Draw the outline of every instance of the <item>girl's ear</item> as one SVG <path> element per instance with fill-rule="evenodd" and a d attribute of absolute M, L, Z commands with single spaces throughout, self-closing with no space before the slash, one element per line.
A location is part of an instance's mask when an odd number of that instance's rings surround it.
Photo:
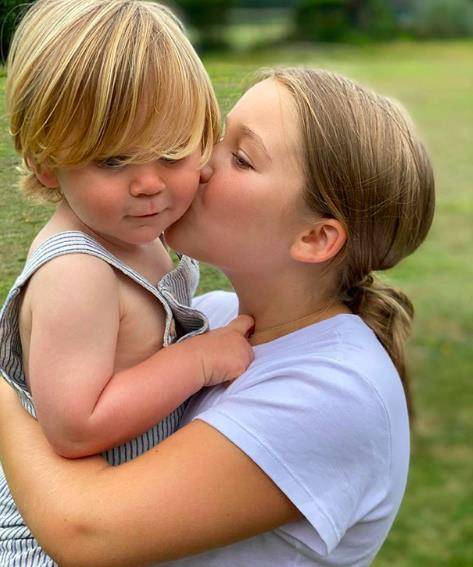
<path fill-rule="evenodd" d="M 323 263 L 335 257 L 343 247 L 347 239 L 346 231 L 342 223 L 335 219 L 328 218 L 318 221 L 299 234 L 293 243 L 290 250 L 291 256 L 294 260 L 306 263 Z"/>
<path fill-rule="evenodd" d="M 59 182 L 55 173 L 53 169 L 47 166 L 40 167 L 31 160 L 27 159 L 28 167 L 32 170 L 39 182 L 43 185 L 48 188 L 54 189 L 59 187 Z"/>

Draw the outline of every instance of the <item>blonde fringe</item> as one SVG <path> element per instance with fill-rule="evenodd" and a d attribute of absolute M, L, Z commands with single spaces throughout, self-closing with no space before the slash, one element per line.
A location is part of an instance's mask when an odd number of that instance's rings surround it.
<path fill-rule="evenodd" d="M 182 26 L 169 9 L 157 3 L 143 0 L 39 0 L 27 12 L 13 38 L 8 62 L 6 92 L 10 129 L 16 149 L 25 162 L 52 167 L 78 167 L 114 156 L 126 156 L 128 163 L 144 162 L 163 157 L 177 159 L 185 157 L 199 148 L 203 154 L 202 163 L 208 158 L 220 132 L 220 114 L 215 95 L 206 70 L 182 30 Z M 35 193 L 50 200 L 57 200 L 57 191 L 51 192 L 32 177 L 32 173 L 23 171 L 20 184 L 28 194 Z"/>

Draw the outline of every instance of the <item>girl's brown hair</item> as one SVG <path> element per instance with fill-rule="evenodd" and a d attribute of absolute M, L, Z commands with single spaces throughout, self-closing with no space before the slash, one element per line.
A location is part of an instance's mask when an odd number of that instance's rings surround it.
<path fill-rule="evenodd" d="M 303 197 L 309 209 L 319 215 L 339 220 L 346 229 L 348 237 L 345 247 L 335 261 L 338 272 L 338 297 L 370 326 L 386 349 L 401 376 L 409 406 L 410 400 L 405 359 L 405 341 L 409 333 L 414 310 L 411 302 L 404 293 L 380 281 L 372 272 L 389 269 L 413 252 L 423 241 L 432 223 L 435 202 L 433 173 L 429 158 L 405 110 L 397 103 L 337 74 L 317 69 L 288 68 L 264 71 L 262 77 L 275 79 L 292 93 L 299 118 L 303 143 L 301 150 L 306 184 Z"/>

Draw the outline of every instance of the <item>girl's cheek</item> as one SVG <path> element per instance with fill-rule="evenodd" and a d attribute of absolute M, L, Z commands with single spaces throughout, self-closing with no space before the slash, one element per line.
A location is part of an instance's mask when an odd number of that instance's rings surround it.
<path fill-rule="evenodd" d="M 209 208 L 214 207 L 218 205 L 223 208 L 225 201 L 225 186 L 223 185 L 224 181 L 220 181 L 214 177 L 213 177 L 211 181 L 206 185 L 202 193 L 201 199 L 204 206 Z M 219 188 L 217 191 L 217 187 Z"/>

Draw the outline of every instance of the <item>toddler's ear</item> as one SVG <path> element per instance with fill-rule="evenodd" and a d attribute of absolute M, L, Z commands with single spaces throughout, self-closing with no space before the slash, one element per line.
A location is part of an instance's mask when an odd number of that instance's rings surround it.
<path fill-rule="evenodd" d="M 36 164 L 28 158 L 26 159 L 28 167 L 32 170 L 39 182 L 46 187 L 52 189 L 59 187 L 59 182 L 55 173 L 53 169 L 47 166 L 40 166 Z"/>

